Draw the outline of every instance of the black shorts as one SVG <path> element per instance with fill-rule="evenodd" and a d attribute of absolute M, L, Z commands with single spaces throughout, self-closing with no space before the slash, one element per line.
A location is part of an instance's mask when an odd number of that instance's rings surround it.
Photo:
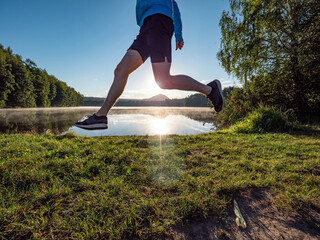
<path fill-rule="evenodd" d="M 149 16 L 145 19 L 143 25 L 140 30 L 139 34 L 136 38 L 133 43 L 128 50 L 132 49 L 138 51 L 142 58 L 144 63 L 150 55 L 152 63 L 166 62 L 166 60 L 171 63 L 172 59 L 172 50 L 171 41 L 173 34 L 174 30 L 174 26 L 173 21 L 171 18 L 161 14 L 157 14 Z"/>

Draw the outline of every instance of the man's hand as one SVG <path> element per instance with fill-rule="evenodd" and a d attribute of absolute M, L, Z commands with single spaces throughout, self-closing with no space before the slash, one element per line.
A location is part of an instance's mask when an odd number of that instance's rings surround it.
<path fill-rule="evenodd" d="M 184 45 L 184 41 L 177 41 L 176 44 L 176 50 L 179 49 L 181 50 L 182 49 Z"/>

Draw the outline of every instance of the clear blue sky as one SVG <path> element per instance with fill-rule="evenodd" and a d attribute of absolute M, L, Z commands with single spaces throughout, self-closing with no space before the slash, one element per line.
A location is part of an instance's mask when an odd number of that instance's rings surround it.
<path fill-rule="evenodd" d="M 135 8 L 136 0 L 0 0 L 0 20 L 1 24 L 0 37 L 0 43 L 6 47 L 10 46 L 14 52 L 20 55 L 25 59 L 30 58 L 41 68 L 52 74 L 86 96 L 105 96 L 113 80 L 113 71 L 135 38 L 139 31 L 135 18 Z M 227 74 L 219 64 L 216 55 L 220 46 L 220 31 L 219 22 L 223 10 L 229 10 L 229 0 L 177 0 L 182 17 L 185 46 L 182 51 L 173 51 L 172 74 L 186 74 L 204 83 L 216 78 L 220 79 L 224 87 L 238 84 L 237 80 Z M 122 98 L 142 98 L 149 97 L 162 92 L 171 98 L 179 98 L 192 94 L 192 92 L 161 90 L 155 83 L 152 73 L 150 59 L 130 76 L 128 83 Z"/>

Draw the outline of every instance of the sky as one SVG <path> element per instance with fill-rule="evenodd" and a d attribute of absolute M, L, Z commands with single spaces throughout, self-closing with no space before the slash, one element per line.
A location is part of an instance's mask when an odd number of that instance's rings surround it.
<path fill-rule="evenodd" d="M 28 58 L 35 62 L 39 68 L 46 69 L 48 73 L 55 76 L 85 96 L 105 97 L 113 81 L 114 70 L 132 43 L 139 31 L 139 27 L 136 22 L 135 11 L 136 0 L 0 0 L 0 42 L 5 48 L 10 47 L 14 53 L 21 55 L 24 60 Z M 221 35 L 219 24 L 222 12 L 229 9 L 229 0 L 176 0 L 180 9 L 183 26 L 183 36 L 185 44 L 184 49 L 176 51 L 173 47 L 171 74 L 181 74 L 188 75 L 205 84 L 215 79 L 219 79 L 224 87 L 239 85 L 238 80 L 227 74 L 220 65 L 216 55 L 220 48 L 220 39 Z M 192 92 L 160 89 L 153 78 L 150 58 L 142 66 L 130 75 L 126 88 L 121 98 L 139 99 L 152 97 L 157 94 L 164 94 L 171 98 L 183 98 L 196 92 Z M 171 44 L 175 45 L 174 36 Z"/>

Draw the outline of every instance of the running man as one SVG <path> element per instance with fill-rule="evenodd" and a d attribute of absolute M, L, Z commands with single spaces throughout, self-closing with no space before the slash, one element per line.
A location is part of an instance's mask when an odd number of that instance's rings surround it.
<path fill-rule="evenodd" d="M 176 49 L 182 49 L 184 45 L 182 34 L 182 25 L 180 13 L 178 6 L 175 0 L 137 0 L 136 7 L 136 14 L 137 24 L 141 27 L 138 35 L 114 71 L 114 79 L 105 101 L 101 108 L 94 114 L 85 120 L 77 122 L 75 126 L 86 129 L 106 129 L 108 126 L 107 115 L 109 111 L 121 95 L 126 85 L 129 75 L 138 68 L 150 57 L 155 80 L 161 89 L 173 89 L 189 91 L 195 91 L 204 94 L 212 103 L 216 112 L 220 112 L 223 108 L 224 102 L 220 80 L 215 80 L 205 85 L 186 75 L 171 75 L 170 72 L 172 57 L 172 51 L 171 40 L 174 32 L 176 40 Z"/>

